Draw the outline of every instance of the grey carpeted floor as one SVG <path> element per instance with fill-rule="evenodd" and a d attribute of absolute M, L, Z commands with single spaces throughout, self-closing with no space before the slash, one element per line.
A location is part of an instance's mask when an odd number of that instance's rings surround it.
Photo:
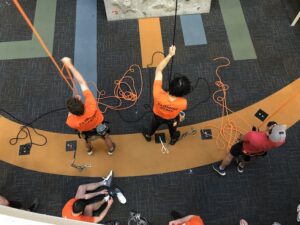
<path fill-rule="evenodd" d="M 289 26 L 295 5 L 277 0 L 265 1 L 255 0 L 253 1 L 241 1 L 244 13 L 258 58 L 254 60 L 232 61 L 231 67 L 223 71 L 223 81 L 231 87 L 228 96 L 228 104 L 234 110 L 239 110 L 266 97 L 290 83 L 298 77 L 300 69 L 300 42 L 299 25 L 293 28 Z M 54 109 L 64 107 L 66 99 L 72 94 L 48 58 L 39 58 L 35 59 L 9 60 L 0 60 L 0 74 L 1 78 L 0 91 L 0 106 L 18 118 L 27 122 L 31 121 L 40 115 Z M 113 82 L 121 77 L 131 64 L 141 64 L 138 25 L 137 20 L 107 22 L 103 2 L 98 0 L 98 45 L 98 88 L 106 90 L 107 94 L 113 94 Z M 194 85 L 199 77 L 207 79 L 212 93 L 215 89 L 214 82 L 216 78 L 214 73 L 217 63 L 213 62 L 213 58 L 221 56 L 232 58 L 231 51 L 219 6 L 218 1 L 214 0 L 212 2 L 211 13 L 203 15 L 203 21 L 208 43 L 207 45 L 185 47 L 180 23 L 177 24 L 176 40 L 177 52 L 174 62 L 173 72 L 187 75 Z M 151 104 L 151 89 L 154 73 L 153 69 L 143 69 L 144 79 L 144 86 L 143 93 L 136 106 L 130 109 L 119 112 L 110 110 L 105 114 L 106 120 L 115 122 L 110 123 L 112 134 L 140 132 L 141 128 L 149 119 L 150 113 L 141 118 L 150 108 L 146 106 Z M 58 0 L 53 54 L 57 60 L 64 56 L 74 57 L 75 15 L 75 1 Z M 206 103 L 198 104 L 206 98 L 209 90 L 201 78 L 193 93 L 189 97 L 189 107 L 193 109 L 188 111 L 186 120 L 182 125 L 191 124 L 215 118 L 220 115 L 219 109 L 211 99 Z M 14 40 L 30 39 L 31 35 L 21 18 L 12 5 L 0 8 L 0 22 L 5 25 L 0 27 L 0 41 L 7 41 L 10 37 Z M 34 124 L 37 128 L 59 132 L 73 133 L 65 124 L 66 112 L 62 111 L 45 117 Z M 174 17 L 162 17 L 161 25 L 164 49 L 167 50 L 172 41 Z M 20 1 L 25 7 L 31 19 L 35 9 L 35 0 L 28 1 Z M 167 86 L 168 74 L 166 69 L 165 78 L 165 85 Z M 17 18 L 14 20 L 8 18 Z"/>
<path fill-rule="evenodd" d="M 127 205 L 121 205 L 116 200 L 106 219 L 119 219 L 125 225 L 131 209 L 137 210 L 150 220 L 153 225 L 166 225 L 170 218 L 169 213 L 174 209 L 186 214 L 190 213 L 201 215 L 206 225 L 237 225 L 240 218 L 245 218 L 252 225 L 271 225 L 275 220 L 283 225 L 296 225 L 296 208 L 300 200 L 300 166 L 299 162 L 300 158 L 299 144 L 300 126 L 299 123 L 288 131 L 287 143 L 279 149 L 273 150 L 265 158 L 254 158 L 245 170 L 244 174 L 239 174 L 234 164 L 229 168 L 226 177 L 220 177 L 212 170 L 211 165 L 180 172 L 140 177 L 120 178 L 114 178 L 113 182 L 122 188 L 128 200 Z M 1 174 L 0 185 L 0 193 L 13 200 L 23 201 L 28 206 L 34 197 L 38 197 L 41 204 L 37 212 L 60 216 L 62 208 L 66 201 L 75 195 L 78 185 L 100 180 L 94 178 L 59 176 L 29 171 L 1 162 L 0 167 Z"/>
<path fill-rule="evenodd" d="M 281 148 L 270 153 L 267 157 L 254 160 L 243 175 L 238 174 L 233 165 L 229 170 L 227 177 L 221 178 L 213 173 L 210 166 L 174 173 L 151 176 L 115 179 L 116 183 L 123 188 L 128 199 L 128 204 L 123 206 L 116 203 L 108 217 L 126 221 L 130 209 L 140 210 L 155 225 L 167 224 L 169 210 L 176 209 L 183 212 L 200 214 L 207 225 L 236 225 L 241 217 L 247 218 L 251 225 L 268 225 L 277 220 L 283 225 L 295 225 L 296 207 L 300 201 L 299 180 L 299 141 L 300 130 L 299 123 L 289 130 L 287 144 Z M 298 0 L 281 1 L 277 0 L 240 0 L 258 59 L 254 60 L 232 61 L 231 67 L 223 71 L 223 79 L 230 87 L 227 104 L 234 110 L 241 109 L 260 100 L 285 86 L 299 77 L 300 67 L 300 26 L 293 27 L 289 26 L 299 7 Z M 0 60 L 0 107 L 27 122 L 50 110 L 63 107 L 67 98 L 71 93 L 47 57 L 38 59 Z M 98 1 L 98 88 L 103 89 L 112 94 L 114 80 L 119 78 L 132 63 L 141 64 L 138 28 L 137 20 L 106 22 L 103 1 Z M 28 204 L 33 197 L 38 197 L 42 203 L 38 212 L 59 216 L 62 206 L 75 192 L 79 184 L 97 180 L 88 178 L 68 177 L 37 173 L 17 168 L 1 162 L 0 193 L 14 200 L 22 200 Z M 174 72 L 186 74 L 195 83 L 198 77 L 206 78 L 213 92 L 215 79 L 214 72 L 217 64 L 211 60 L 219 56 L 232 57 L 218 1 L 213 0 L 210 14 L 203 15 L 203 19 L 208 45 L 185 47 L 179 22 L 176 35 L 177 54 L 174 63 Z M 108 111 L 105 116 L 110 122 L 112 133 L 137 133 L 149 118 L 149 114 L 137 122 L 124 122 L 128 120 L 137 120 L 148 110 L 147 105 L 151 104 L 151 87 L 154 71 L 143 69 L 145 86 L 143 93 L 136 107 L 122 112 Z M 75 16 L 76 1 L 72 0 L 58 0 L 53 54 L 57 60 L 64 56 L 74 56 Z M 13 6 L 0 6 L 0 41 L 27 40 L 31 38 L 31 33 Z M 201 79 L 196 89 L 189 97 L 191 108 L 183 125 L 195 123 L 218 117 L 220 113 L 218 108 L 211 100 L 202 104 L 197 104 L 207 96 L 207 87 Z M 69 133 L 74 132 L 65 126 L 66 112 L 57 112 L 41 119 L 34 124 L 37 128 L 59 132 Z M 164 49 L 171 44 L 174 17 L 163 17 L 161 21 Z M 24 5 L 31 19 L 34 15 L 36 1 L 19 0 Z"/>

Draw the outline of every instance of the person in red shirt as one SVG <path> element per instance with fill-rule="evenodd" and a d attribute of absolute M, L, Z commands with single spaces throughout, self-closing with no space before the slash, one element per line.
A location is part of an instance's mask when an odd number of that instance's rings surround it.
<path fill-rule="evenodd" d="M 184 114 L 182 111 L 187 109 L 187 100 L 183 96 L 187 95 L 191 90 L 191 86 L 190 82 L 188 78 L 184 76 L 177 77 L 170 81 L 169 86 L 169 92 L 164 91 L 162 87 L 163 83 L 163 74 L 162 72 L 170 60 L 175 54 L 176 50 L 176 46 L 171 46 L 169 49 L 169 53 L 160 63 L 156 68 L 154 84 L 153 85 L 153 96 L 154 100 L 153 111 L 154 115 L 152 121 L 150 131 L 143 131 L 143 135 L 148 142 L 151 141 L 151 137 L 161 124 L 167 124 L 169 129 L 171 139 L 170 144 L 174 145 L 180 137 L 180 133 L 177 129 L 178 123 L 184 119 Z"/>
<path fill-rule="evenodd" d="M 189 215 L 184 217 L 179 213 L 176 211 L 172 211 L 171 214 L 174 220 L 170 221 L 169 224 L 170 225 L 204 225 L 204 223 L 200 216 L 194 215 Z"/>
<path fill-rule="evenodd" d="M 98 104 L 83 77 L 79 72 L 74 66 L 70 58 L 65 57 L 60 60 L 64 63 L 64 66 L 70 70 L 74 77 L 78 82 L 85 98 L 85 102 L 83 103 L 79 94 L 67 100 L 67 107 L 69 111 L 68 117 L 66 122 L 68 126 L 78 131 L 84 138 L 86 142 L 87 151 L 88 155 L 93 155 L 91 140 L 99 137 L 103 138 L 108 149 L 108 154 L 111 156 L 115 149 L 115 145 L 112 141 L 109 135 L 109 129 L 107 124 L 103 123 L 104 118 L 101 112 L 98 107 Z"/>
<path fill-rule="evenodd" d="M 126 199 L 118 187 L 113 189 L 111 188 L 110 187 L 112 180 L 112 171 L 110 171 L 109 175 L 99 182 L 87 184 L 79 185 L 75 198 L 70 199 L 65 205 L 62 210 L 62 217 L 64 218 L 81 221 L 95 223 L 102 221 L 113 204 L 113 200 L 111 192 L 113 190 L 113 194 L 117 197 L 122 204 L 126 204 Z M 94 213 L 100 211 L 102 212 L 97 216 L 93 216 Z M 95 197 L 102 200 L 95 201 Z"/>
<path fill-rule="evenodd" d="M 213 169 L 221 176 L 225 176 L 226 174 L 225 170 L 228 165 L 230 165 L 233 159 L 236 158 L 237 164 L 237 170 L 239 173 L 243 173 L 244 169 L 246 163 L 249 162 L 252 156 L 262 156 L 266 155 L 267 151 L 280 146 L 285 143 L 286 135 L 286 130 L 287 126 L 278 124 L 274 121 L 270 121 L 267 125 L 267 128 L 265 132 L 255 131 L 251 131 L 244 135 L 240 137 L 240 139 L 237 143 L 232 146 L 230 151 L 222 161 L 220 165 L 213 165 Z"/>

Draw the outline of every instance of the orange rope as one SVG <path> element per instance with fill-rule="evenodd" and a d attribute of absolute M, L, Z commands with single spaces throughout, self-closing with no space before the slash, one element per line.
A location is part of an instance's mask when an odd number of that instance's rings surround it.
<path fill-rule="evenodd" d="M 74 89 L 68 81 L 66 77 L 63 73 L 63 72 L 60 68 L 58 64 L 47 47 L 37 31 L 31 22 L 21 5 L 19 4 L 18 0 L 13 0 L 13 2 L 20 13 L 23 17 L 25 21 L 26 21 L 28 25 L 31 29 L 39 42 L 44 50 L 51 60 L 59 72 L 62 77 L 68 85 L 69 86 L 72 91 Z"/>
<path fill-rule="evenodd" d="M 276 110 L 271 114 L 267 117 L 267 119 L 262 122 L 259 126 L 258 128 L 260 128 L 273 117 L 282 109 L 296 97 L 299 95 L 300 95 L 300 91 L 297 92 L 293 95 L 288 98 L 284 103 L 283 101 L 283 104 L 278 107 L 277 110 Z"/>
<path fill-rule="evenodd" d="M 92 83 L 96 90 L 98 94 L 97 100 L 98 104 L 106 106 L 103 112 L 104 114 L 108 109 L 117 110 L 122 110 L 127 109 L 135 105 L 137 101 L 141 95 L 143 88 L 143 81 L 141 69 L 138 65 L 134 64 L 129 67 L 129 68 L 120 79 L 115 81 L 114 95 L 110 96 L 105 96 L 105 90 L 99 91 L 96 84 Z M 13 2 L 20 13 L 31 29 L 44 50 L 51 60 L 57 69 L 59 73 L 68 85 L 75 95 L 79 93 L 77 89 L 73 78 L 71 73 L 68 68 L 67 69 L 64 65 L 61 69 L 58 64 L 47 47 L 34 26 L 33 25 L 22 7 L 17 0 L 13 0 Z M 135 72 L 134 66 L 138 69 L 141 81 L 141 86 L 138 92 L 135 87 L 135 80 L 127 74 Z M 113 106 L 99 101 L 101 100 L 110 99 L 111 98 L 117 99 L 119 103 Z M 131 103 L 127 106 L 123 106 L 124 100 Z M 67 72 L 67 77 L 64 73 L 64 68 Z M 130 83 L 124 81 L 129 79 Z"/>
<path fill-rule="evenodd" d="M 121 80 L 115 80 L 114 94 L 109 96 L 105 96 L 106 92 L 103 90 L 99 91 L 93 82 L 92 85 L 96 88 L 98 95 L 98 99 L 97 97 L 98 104 L 102 105 L 106 108 L 101 112 L 106 113 L 107 109 L 116 110 L 124 110 L 129 108 L 135 105 L 141 95 L 143 88 L 143 77 L 140 66 L 135 64 L 134 64 L 129 67 L 129 68 L 123 75 L 120 79 Z M 133 73 L 137 71 L 138 72 L 140 79 L 141 85 L 139 90 L 138 92 L 135 86 L 135 81 L 133 77 L 129 76 L 130 73 Z M 116 99 L 119 103 L 115 105 L 110 105 L 103 102 L 104 101 L 109 99 Z M 129 105 L 126 106 L 122 106 L 127 103 L 125 102 L 129 102 Z"/>
<path fill-rule="evenodd" d="M 229 86 L 226 84 L 224 84 L 219 73 L 220 69 L 228 67 L 230 64 L 230 60 L 225 57 L 219 57 L 214 59 L 214 61 L 221 60 L 226 60 L 226 63 L 220 65 L 216 68 L 215 73 L 218 79 L 215 84 L 219 89 L 213 93 L 212 97 L 214 102 L 220 106 L 222 110 L 221 123 L 220 127 L 212 126 L 210 125 L 206 127 L 211 127 L 217 129 L 218 133 L 216 139 L 216 143 L 217 147 L 222 149 L 226 148 L 228 151 L 235 142 L 240 135 L 240 134 L 250 131 L 237 126 L 236 126 L 234 122 L 228 115 L 234 111 L 229 108 L 227 104 L 227 91 L 229 90 Z M 251 125 L 245 120 L 236 113 L 235 115 L 251 128 Z"/>

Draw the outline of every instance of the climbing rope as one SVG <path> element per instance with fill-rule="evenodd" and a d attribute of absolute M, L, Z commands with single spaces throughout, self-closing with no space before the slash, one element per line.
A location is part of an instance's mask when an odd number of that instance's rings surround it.
<path fill-rule="evenodd" d="M 178 2 L 178 0 L 176 0 L 175 3 L 175 10 L 174 21 L 173 32 L 173 36 L 172 45 L 175 45 L 176 35 L 177 19 Z M 169 84 L 171 80 L 172 79 L 173 65 L 174 57 L 175 57 L 174 55 L 171 59 L 169 74 Z"/>
<path fill-rule="evenodd" d="M 97 91 L 97 100 L 99 104 L 105 107 L 102 111 L 104 114 L 108 109 L 115 110 L 124 110 L 129 108 L 135 105 L 141 95 L 143 88 L 143 76 L 139 65 L 133 64 L 129 68 L 123 75 L 120 80 L 115 80 L 114 94 L 110 96 L 106 96 L 106 92 L 103 90 L 99 91 L 95 83 L 91 83 Z M 39 42 L 46 53 L 51 60 L 61 76 L 73 92 L 74 95 L 77 95 L 79 92 L 76 87 L 74 80 L 69 69 L 64 66 L 60 67 L 35 28 L 28 17 L 24 10 L 17 0 L 13 0 L 13 2 L 20 13 L 30 28 L 33 32 Z M 138 91 L 135 85 L 135 79 L 128 74 L 133 73 L 136 71 L 138 71 L 140 79 L 140 87 Z M 118 101 L 118 105 L 110 105 L 103 102 L 103 100 L 112 99 L 112 98 Z M 123 105 L 129 102 L 129 105 L 125 106 Z M 67 70 L 67 74 L 63 73 Z"/>
<path fill-rule="evenodd" d="M 225 84 L 221 79 L 220 70 L 229 66 L 230 66 L 230 60 L 225 57 L 219 57 L 214 59 L 214 61 L 225 60 L 225 63 L 218 66 L 215 71 L 215 74 L 218 78 L 215 84 L 218 88 L 213 94 L 212 97 L 214 102 L 221 107 L 221 122 L 220 127 L 209 125 L 205 127 L 211 127 L 217 129 L 218 131 L 216 138 L 216 144 L 218 148 L 222 149 L 227 148 L 225 149 L 229 150 L 231 146 L 235 143 L 242 133 L 246 133 L 250 130 L 252 126 L 245 120 L 236 113 L 235 116 L 242 120 L 245 125 L 249 128 L 245 129 L 236 125 L 234 120 L 229 117 L 229 115 L 235 112 L 229 108 L 227 104 L 227 92 L 229 89 L 229 85 Z"/>

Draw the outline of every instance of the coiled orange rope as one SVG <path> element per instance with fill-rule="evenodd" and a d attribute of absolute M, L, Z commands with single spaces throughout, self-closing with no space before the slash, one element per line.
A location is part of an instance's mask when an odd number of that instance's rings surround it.
<path fill-rule="evenodd" d="M 220 106 L 222 111 L 220 127 L 210 125 L 206 127 L 211 127 L 217 129 L 218 133 L 216 139 L 216 143 L 217 147 L 222 149 L 226 148 L 228 151 L 238 138 L 241 134 L 247 132 L 251 129 L 251 125 L 245 120 L 236 113 L 235 116 L 242 120 L 249 128 L 245 129 L 237 126 L 234 121 L 228 115 L 235 112 L 229 108 L 227 104 L 227 91 L 229 90 L 229 86 L 226 84 L 224 84 L 221 78 L 220 71 L 223 68 L 230 66 L 230 60 L 225 57 L 219 57 L 214 59 L 214 61 L 225 60 L 225 64 L 221 64 L 216 68 L 215 73 L 218 79 L 214 84 L 219 88 L 213 94 L 212 96 L 215 103 Z"/>
<path fill-rule="evenodd" d="M 97 100 L 100 105 L 104 105 L 103 114 L 108 110 L 106 109 L 119 110 L 124 110 L 129 108 L 135 105 L 141 95 L 143 88 L 143 76 L 139 65 L 133 64 L 129 68 L 123 75 L 120 80 L 115 81 L 114 95 L 109 96 L 105 96 L 105 90 L 99 91 L 96 84 L 92 83 L 98 94 Z M 13 2 L 20 13 L 23 17 L 26 22 L 31 29 L 44 50 L 58 71 L 61 76 L 68 85 L 75 95 L 79 93 L 77 89 L 73 78 L 69 69 L 63 66 L 60 68 L 57 62 L 54 58 L 30 20 L 22 7 L 17 0 L 13 0 Z M 138 71 L 140 79 L 140 88 L 137 92 L 135 85 L 135 81 L 133 77 L 129 76 L 130 73 L 135 73 L 133 72 Z M 110 105 L 103 102 L 102 100 L 109 99 L 113 99 L 117 99 L 118 103 L 117 105 Z M 63 74 L 65 69 L 67 71 L 67 75 Z M 124 106 L 124 104 L 128 104 L 129 101 L 129 105 Z"/>

